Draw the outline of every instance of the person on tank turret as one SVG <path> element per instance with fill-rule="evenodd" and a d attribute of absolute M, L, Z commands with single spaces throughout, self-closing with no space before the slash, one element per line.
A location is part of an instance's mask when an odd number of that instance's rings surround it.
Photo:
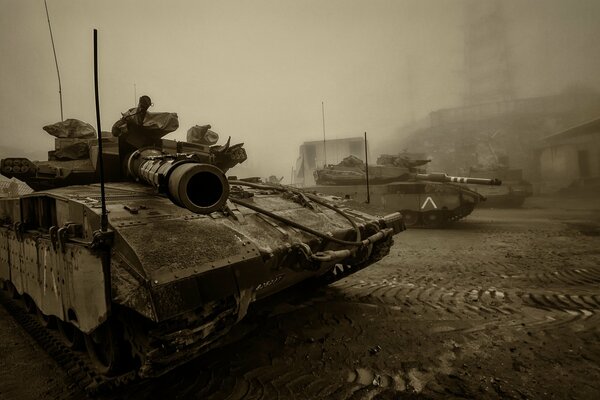
<path fill-rule="evenodd" d="M 122 113 L 122 117 L 113 125 L 112 130 L 113 136 L 118 137 L 125 133 L 142 127 L 148 108 L 152 105 L 152 101 L 150 97 L 146 95 L 144 95 L 139 98 L 138 106 L 130 109 L 124 113 Z"/>
<path fill-rule="evenodd" d="M 139 99 L 138 107 L 132 108 L 121 114 L 121 118 L 113 125 L 112 130 L 113 136 L 118 137 L 119 147 L 119 153 L 122 162 L 133 152 L 144 147 L 161 147 L 161 139 L 167 134 L 176 130 L 179 126 L 178 117 L 176 113 L 172 112 L 152 112 L 148 111 L 149 107 L 153 105 L 151 98 L 146 95 L 142 95 Z"/>

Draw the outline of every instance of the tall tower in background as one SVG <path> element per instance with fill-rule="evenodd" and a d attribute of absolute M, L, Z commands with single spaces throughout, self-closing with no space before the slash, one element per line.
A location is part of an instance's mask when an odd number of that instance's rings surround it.
<path fill-rule="evenodd" d="M 509 55 L 506 24 L 500 0 L 467 0 L 465 6 L 465 81 L 466 85 L 465 92 L 465 105 L 469 105 L 492 102 L 514 99 L 514 92 Z"/>

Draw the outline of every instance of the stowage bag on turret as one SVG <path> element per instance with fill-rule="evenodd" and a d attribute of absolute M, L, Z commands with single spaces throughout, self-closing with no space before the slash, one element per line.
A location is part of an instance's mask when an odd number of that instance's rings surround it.
<path fill-rule="evenodd" d="M 179 122 L 177 113 L 167 112 L 159 112 L 155 113 L 151 112 L 147 112 L 144 119 L 143 124 L 143 130 L 159 131 L 165 134 L 175 131 L 179 126 Z"/>
<path fill-rule="evenodd" d="M 213 145 L 217 143 L 219 139 L 218 134 L 210 129 L 212 125 L 207 125 L 199 126 L 201 125 L 196 125 L 187 130 L 187 141 L 191 143 L 196 143 L 206 145 Z"/>
<path fill-rule="evenodd" d="M 44 126 L 43 129 L 49 134 L 59 138 L 79 138 L 83 139 L 88 138 L 96 138 L 96 131 L 91 124 L 76 119 L 67 119 L 63 121 Z"/>
<path fill-rule="evenodd" d="M 112 132 L 114 136 L 121 136 L 126 134 L 134 128 L 144 132 L 149 132 L 161 137 L 176 130 L 179 126 L 178 116 L 177 113 L 169 112 L 158 112 L 156 113 L 146 112 L 141 128 L 135 119 L 136 116 L 139 112 L 137 108 L 133 108 L 122 114 L 122 118 L 115 123 L 112 128 Z"/>

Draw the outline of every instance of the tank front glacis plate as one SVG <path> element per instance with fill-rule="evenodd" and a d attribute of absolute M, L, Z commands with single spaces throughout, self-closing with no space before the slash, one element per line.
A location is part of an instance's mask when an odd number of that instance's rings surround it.
<path fill-rule="evenodd" d="M 338 250 L 344 246 L 328 243 L 322 246 L 314 236 L 244 207 L 239 207 L 240 220 L 218 212 L 207 215 L 196 214 L 173 204 L 166 198 L 144 191 L 131 191 L 138 186 L 131 184 L 111 185 L 107 189 L 107 204 L 110 225 L 115 232 L 113 251 L 113 300 L 137 311 L 151 320 L 160 321 L 195 309 L 200 304 L 229 296 L 246 297 L 251 301 L 278 291 L 310 277 L 322 274 L 335 263 L 324 263 L 306 268 L 300 254 L 291 248 L 294 243 L 307 243 L 314 252 L 329 250 Z M 253 203 L 293 221 L 297 221 L 317 231 L 330 233 L 341 239 L 354 240 L 354 230 L 342 216 L 328 209 L 311 209 L 284 198 L 280 194 L 268 195 L 257 194 L 252 199 Z M 90 197 L 78 192 L 76 197 L 87 203 L 89 212 L 100 213 L 100 208 L 90 207 Z M 351 258 L 339 262 L 350 264 L 365 261 Z M 355 217 L 360 225 L 368 221 Z M 240 309 L 242 315 L 246 310 Z"/>
<path fill-rule="evenodd" d="M 154 194 L 150 188 L 136 184 L 107 184 L 106 195 L 109 225 L 114 232 L 111 260 L 113 301 L 125 306 L 154 321 L 161 321 L 192 310 L 209 301 L 231 295 L 239 297 L 237 270 L 247 265 L 253 265 L 252 279 L 246 279 L 249 285 L 257 285 L 267 277 L 259 250 L 250 241 L 224 224 L 227 219 L 222 213 L 200 215 L 173 204 L 168 198 Z M 69 188 L 62 193 L 83 204 L 92 221 L 90 230 L 99 222 L 100 209 L 95 186 Z"/>
<path fill-rule="evenodd" d="M 163 320 L 198 307 L 199 304 L 232 295 L 239 296 L 237 275 L 249 268 L 253 268 L 253 278 L 246 285 L 258 284 L 266 272 L 259 252 L 251 242 L 222 223 L 225 218 L 213 218 L 209 216 L 188 215 L 117 227 L 116 249 L 126 261 L 137 269 L 141 269 L 149 282 L 157 320 Z"/>

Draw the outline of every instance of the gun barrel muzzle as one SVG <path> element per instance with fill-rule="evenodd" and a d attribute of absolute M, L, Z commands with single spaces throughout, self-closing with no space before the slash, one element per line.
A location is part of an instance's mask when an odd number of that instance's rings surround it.
<path fill-rule="evenodd" d="M 222 208 L 226 202 L 229 194 L 229 184 L 223 172 L 218 168 L 210 164 L 196 163 L 182 163 L 174 167 L 168 179 L 168 193 L 175 203 L 186 208 L 195 213 L 207 214 Z"/>
<path fill-rule="evenodd" d="M 223 172 L 216 166 L 195 161 L 191 159 L 183 159 L 161 154 L 154 150 L 148 151 L 136 151 L 131 155 L 127 164 L 128 173 L 133 177 L 154 187 L 161 193 L 165 194 L 176 204 L 193 212 L 201 214 L 207 214 L 223 208 L 229 196 L 229 184 Z"/>

